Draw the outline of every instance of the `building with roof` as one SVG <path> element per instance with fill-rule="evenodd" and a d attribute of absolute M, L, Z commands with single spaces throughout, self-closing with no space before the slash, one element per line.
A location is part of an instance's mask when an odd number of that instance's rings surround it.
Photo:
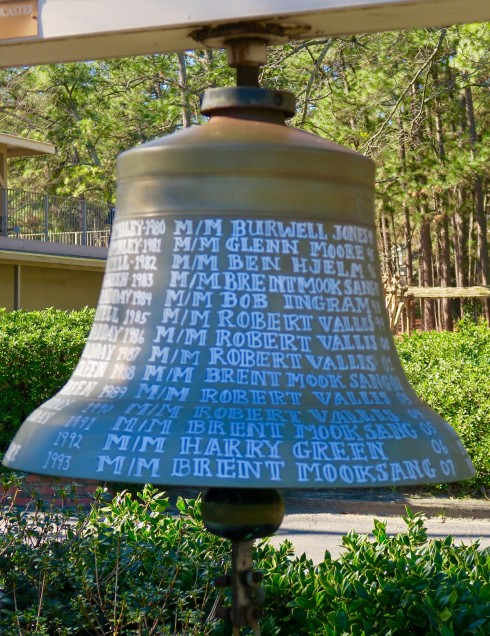
<path fill-rule="evenodd" d="M 57 150 L 53 144 L 0 133 L 0 306 L 10 311 L 18 309 L 39 310 L 49 307 L 67 310 L 96 306 L 104 273 L 110 227 L 111 209 L 104 204 L 94 207 L 82 200 L 31 193 L 10 189 L 8 181 L 8 159 L 13 158 L 54 155 Z"/>

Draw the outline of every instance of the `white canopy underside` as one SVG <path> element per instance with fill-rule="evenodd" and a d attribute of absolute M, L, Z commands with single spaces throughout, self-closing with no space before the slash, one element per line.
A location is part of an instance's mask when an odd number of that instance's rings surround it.
<path fill-rule="evenodd" d="M 199 0 L 54 0 L 38 0 L 38 36 L 10 39 L 3 34 L 0 40 L 0 67 L 5 67 L 125 56 L 203 48 L 191 34 L 199 28 L 250 21 L 272 22 L 287 27 L 294 26 L 294 39 L 298 39 L 424 27 L 437 27 L 460 23 L 480 22 L 490 20 L 490 0 L 232 0 L 215 0 L 211 3 Z M 22 5 L 22 0 L 16 0 L 1 5 Z M 9 34 L 8 23 L 4 22 L 2 32 Z"/>

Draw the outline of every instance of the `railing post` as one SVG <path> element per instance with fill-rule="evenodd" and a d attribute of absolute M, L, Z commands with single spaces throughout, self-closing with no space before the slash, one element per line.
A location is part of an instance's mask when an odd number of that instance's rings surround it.
<path fill-rule="evenodd" d="M 2 188 L 1 191 L 0 203 L 1 225 L 1 235 L 7 238 L 8 234 L 8 192 L 6 188 Z"/>
<path fill-rule="evenodd" d="M 87 245 L 87 216 L 86 201 L 81 199 L 82 224 L 82 245 L 85 246 Z"/>
<path fill-rule="evenodd" d="M 49 241 L 49 195 L 45 194 L 43 198 L 44 214 L 44 229 L 45 241 Z"/>

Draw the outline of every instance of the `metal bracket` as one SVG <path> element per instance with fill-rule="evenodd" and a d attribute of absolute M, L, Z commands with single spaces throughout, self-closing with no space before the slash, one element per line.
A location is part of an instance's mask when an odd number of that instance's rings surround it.
<path fill-rule="evenodd" d="M 255 21 L 245 21 L 232 24 L 223 24 L 211 27 L 207 27 L 190 32 L 190 36 L 198 42 L 208 47 L 217 48 L 226 48 L 228 44 L 231 40 L 247 38 L 264 40 L 267 44 L 282 44 L 299 35 L 304 35 L 305 29 L 310 30 L 304 24 L 298 25 L 290 24 L 284 25 L 277 22 Z"/>
<path fill-rule="evenodd" d="M 237 69 L 237 86 L 259 86 L 259 67 L 267 63 L 267 45 L 272 44 L 280 44 L 289 41 L 295 34 L 304 33 L 305 26 L 289 25 L 285 26 L 275 22 L 242 22 L 233 24 L 224 24 L 213 27 L 209 27 L 192 32 L 191 36 L 197 41 L 208 47 L 219 48 L 227 48 L 228 65 Z"/>
<path fill-rule="evenodd" d="M 253 541 L 232 541 L 232 566 L 231 577 L 226 575 L 216 580 L 215 584 L 220 587 L 232 586 L 232 607 L 221 607 L 217 612 L 218 617 L 230 620 L 233 626 L 233 636 L 239 636 L 242 627 L 252 627 L 254 636 L 261 636 L 258 621 L 262 613 L 259 607 L 264 601 L 266 595 L 261 585 L 262 573 L 253 571 L 253 561 L 252 557 Z"/>

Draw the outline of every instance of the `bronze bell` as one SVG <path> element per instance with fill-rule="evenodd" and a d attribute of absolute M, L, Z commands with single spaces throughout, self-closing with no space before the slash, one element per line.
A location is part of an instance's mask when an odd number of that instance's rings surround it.
<path fill-rule="evenodd" d="M 377 487 L 463 480 L 475 474 L 469 458 L 453 429 L 415 396 L 402 371 L 388 326 L 378 262 L 374 220 L 374 164 L 367 158 L 313 135 L 287 127 L 283 121 L 295 111 L 292 95 L 252 87 L 207 90 L 201 108 L 211 121 L 129 150 L 119 157 L 117 211 L 104 281 L 93 327 L 78 366 L 66 387 L 27 418 L 4 457 L 5 466 L 35 473 L 115 481 L 210 487 L 270 488 Z"/>

